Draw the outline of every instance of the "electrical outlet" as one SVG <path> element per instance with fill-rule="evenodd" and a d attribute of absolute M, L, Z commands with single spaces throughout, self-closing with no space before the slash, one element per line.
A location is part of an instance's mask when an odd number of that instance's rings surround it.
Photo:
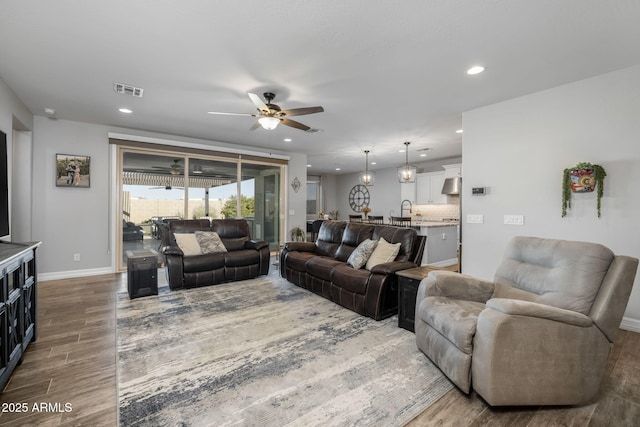
<path fill-rule="evenodd" d="M 481 214 L 468 214 L 467 217 L 467 223 L 483 224 L 483 215 Z"/>
<path fill-rule="evenodd" d="M 504 224 L 509 225 L 524 225 L 524 216 L 522 215 L 504 215 Z"/>
<path fill-rule="evenodd" d="M 74 255 L 73 253 L 73 261 L 75 262 L 79 262 L 80 260 L 80 255 L 79 253 L 75 253 Z"/>

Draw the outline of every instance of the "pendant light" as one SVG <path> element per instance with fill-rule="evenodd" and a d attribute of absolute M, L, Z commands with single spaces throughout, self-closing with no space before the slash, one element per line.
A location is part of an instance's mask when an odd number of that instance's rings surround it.
<path fill-rule="evenodd" d="M 408 149 L 410 142 L 404 142 L 405 148 L 405 156 L 406 160 L 405 164 L 397 168 L 398 178 L 400 183 L 415 183 L 417 170 L 415 166 L 409 164 L 408 159 Z"/>
<path fill-rule="evenodd" d="M 375 177 L 375 172 L 371 171 L 368 170 L 368 155 L 370 151 L 369 150 L 365 150 L 364 152 L 366 157 L 365 164 L 365 171 L 360 174 L 359 178 L 360 184 L 367 186 L 372 186 L 374 185 Z"/>

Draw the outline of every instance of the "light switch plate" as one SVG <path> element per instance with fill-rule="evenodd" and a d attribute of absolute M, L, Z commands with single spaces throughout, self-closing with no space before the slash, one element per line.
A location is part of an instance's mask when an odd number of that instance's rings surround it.
<path fill-rule="evenodd" d="M 467 223 L 483 224 L 483 215 L 481 214 L 468 214 L 467 217 Z"/>
<path fill-rule="evenodd" d="M 509 225 L 524 225 L 524 216 L 522 215 L 504 215 L 504 224 Z"/>

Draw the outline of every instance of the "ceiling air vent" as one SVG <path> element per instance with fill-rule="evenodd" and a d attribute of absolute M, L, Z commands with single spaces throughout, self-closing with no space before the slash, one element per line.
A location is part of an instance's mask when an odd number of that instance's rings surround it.
<path fill-rule="evenodd" d="M 138 88 L 133 86 L 120 83 L 115 83 L 114 85 L 114 89 L 117 93 L 122 94 L 128 95 L 141 98 L 143 95 L 143 90 L 142 88 Z"/>
<path fill-rule="evenodd" d="M 308 133 L 313 134 L 318 133 L 323 131 L 322 129 L 312 128 L 309 129 L 305 131 Z"/>

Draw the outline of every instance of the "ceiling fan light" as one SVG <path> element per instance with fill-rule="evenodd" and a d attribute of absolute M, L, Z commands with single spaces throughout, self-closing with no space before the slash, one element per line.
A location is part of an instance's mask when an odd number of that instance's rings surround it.
<path fill-rule="evenodd" d="M 272 130 L 276 128 L 280 122 L 279 118 L 273 117 L 261 117 L 258 121 L 264 130 Z"/>

